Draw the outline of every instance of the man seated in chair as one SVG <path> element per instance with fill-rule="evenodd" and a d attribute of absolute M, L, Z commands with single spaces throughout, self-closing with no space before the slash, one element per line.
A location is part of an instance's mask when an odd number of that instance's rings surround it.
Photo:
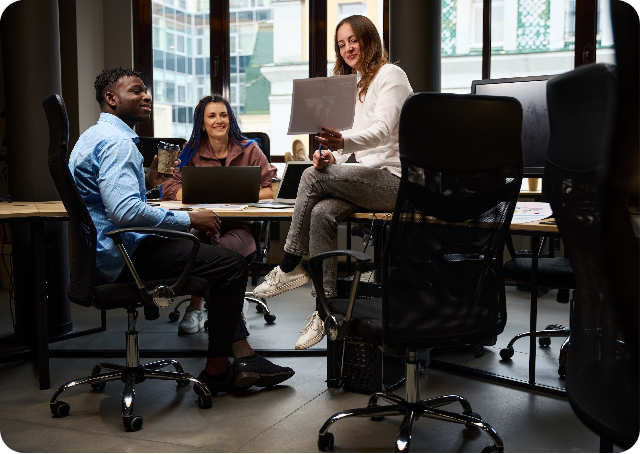
<path fill-rule="evenodd" d="M 139 140 L 132 128 L 139 123 L 149 121 L 151 114 L 151 100 L 138 72 L 128 69 L 117 68 L 103 71 L 95 81 L 96 97 L 101 109 L 100 121 L 81 135 L 70 156 L 69 163 L 70 170 L 97 230 L 97 283 L 134 281 L 115 243 L 104 233 L 124 227 L 153 227 L 184 231 L 191 227 L 213 236 L 220 230 L 220 220 L 213 211 L 175 212 L 149 206 L 146 202 L 146 192 L 170 179 L 172 175 L 158 172 L 158 157 L 156 156 L 147 175 L 143 169 L 143 159 L 135 144 Z M 206 366 L 198 378 L 208 386 L 212 393 L 242 391 L 252 386 L 263 387 L 279 384 L 294 375 L 293 369 L 275 365 L 254 352 L 247 341 L 248 333 L 241 319 L 248 268 L 243 256 L 231 250 L 201 243 L 191 275 L 206 279 L 210 284 L 208 303 L 209 325 L 209 342 Z M 123 233 L 123 243 L 142 281 L 180 276 L 193 244 L 188 241 L 134 233 Z M 232 365 L 228 359 L 235 358 Z"/>

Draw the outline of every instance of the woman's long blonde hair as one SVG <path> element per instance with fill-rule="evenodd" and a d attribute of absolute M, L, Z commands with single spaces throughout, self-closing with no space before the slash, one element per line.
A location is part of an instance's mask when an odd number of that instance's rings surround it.
<path fill-rule="evenodd" d="M 383 46 L 378 32 L 372 21 L 366 17 L 361 15 L 354 15 L 344 19 L 337 25 L 334 36 L 334 42 L 336 57 L 336 62 L 333 72 L 333 76 L 353 74 L 357 71 L 350 67 L 341 56 L 337 38 L 337 31 L 343 24 L 348 23 L 354 32 L 360 46 L 360 71 L 361 79 L 358 84 L 358 99 L 363 102 L 371 82 L 372 82 L 380 68 L 385 64 L 389 62 L 387 52 Z"/>

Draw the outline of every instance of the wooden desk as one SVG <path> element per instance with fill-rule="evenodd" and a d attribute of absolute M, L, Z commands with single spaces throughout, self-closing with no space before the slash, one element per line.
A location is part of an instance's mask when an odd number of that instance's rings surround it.
<path fill-rule="evenodd" d="M 67 214 L 62 202 L 24 202 L 0 203 L 0 221 L 30 221 L 32 226 L 31 232 L 33 245 L 34 261 L 37 265 L 35 278 L 36 292 L 38 296 L 37 313 L 38 334 L 37 345 L 38 369 L 40 380 L 40 389 L 49 389 L 49 360 L 47 319 L 45 269 L 44 244 L 44 221 L 56 220 L 67 221 Z M 291 220 L 294 208 L 273 209 L 249 207 L 241 211 L 219 211 L 218 215 L 223 219 L 232 220 Z M 511 234 L 532 236 L 532 250 L 539 250 L 541 237 L 558 237 L 559 233 L 556 225 L 540 224 L 544 221 L 521 224 L 511 224 Z M 369 221 L 373 218 L 379 234 L 383 223 L 391 218 L 390 213 L 355 213 L 344 220 L 358 222 Z M 548 387 L 535 384 L 535 363 L 536 337 L 530 337 L 529 379 L 526 388 L 549 392 Z M 536 332 L 537 310 L 537 300 L 532 296 L 530 319 L 530 332 Z M 521 381 L 502 377 L 499 381 L 522 386 Z M 532 261 L 532 268 L 537 271 L 538 257 L 534 254 Z M 537 276 L 535 272 L 532 278 L 532 288 L 537 288 Z M 491 379 L 494 374 L 486 373 L 482 377 Z M 553 393 L 564 395 L 564 393 Z M 302 351 L 296 353 L 306 353 Z"/>

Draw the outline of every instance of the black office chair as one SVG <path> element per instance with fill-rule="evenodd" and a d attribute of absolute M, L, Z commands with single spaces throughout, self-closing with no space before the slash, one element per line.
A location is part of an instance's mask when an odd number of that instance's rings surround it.
<path fill-rule="evenodd" d="M 618 302 L 608 258 L 610 245 L 615 250 L 621 249 L 620 236 L 626 237 L 631 227 L 627 210 L 627 226 L 613 232 L 604 232 L 603 225 L 607 216 L 621 206 L 626 211 L 626 197 L 612 192 L 605 183 L 614 142 L 618 136 L 616 121 L 618 113 L 618 87 L 615 67 L 604 65 L 587 65 L 555 78 L 546 86 L 551 130 L 545 175 L 549 199 L 567 250 L 571 257 L 576 281 L 576 297 L 571 338 L 571 353 L 568 358 L 566 384 L 568 398 L 575 413 L 592 430 L 627 449 L 635 444 L 640 434 L 640 415 L 637 410 L 640 403 L 639 375 L 627 341 L 628 333 L 623 332 L 619 309 L 620 305 L 637 304 L 637 293 L 627 302 Z M 637 240 L 632 234 L 625 248 L 638 252 Z M 633 274 L 631 278 L 637 283 L 637 274 Z M 614 261 L 624 259 L 621 253 Z M 618 265 L 627 266 L 627 261 Z"/>
<path fill-rule="evenodd" d="M 538 257 L 537 284 L 541 287 L 559 290 L 556 298 L 557 302 L 565 304 L 569 302 L 570 321 L 572 317 L 574 301 L 570 294 L 576 287 L 574 275 L 569 258 L 564 257 L 546 258 Z M 544 330 L 538 330 L 533 334 L 538 340 L 540 347 L 549 347 L 552 337 L 565 337 L 560 349 L 558 372 L 559 376 L 564 378 L 566 374 L 566 361 L 570 346 L 571 322 L 568 327 L 558 324 L 547 325 Z M 531 258 L 518 257 L 509 236 L 506 243 L 512 258 L 504 264 L 505 277 L 511 278 L 519 283 L 530 284 L 533 270 Z M 530 332 L 523 332 L 513 337 L 505 348 L 501 349 L 500 355 L 503 360 L 510 360 L 515 352 L 513 345 L 519 339 L 532 336 Z M 538 298 L 538 289 L 531 289 L 534 298 Z M 541 251 L 531 251 L 539 255 Z M 544 242 L 540 249 L 544 249 Z"/>
<path fill-rule="evenodd" d="M 252 225 L 252 231 L 256 245 L 256 251 L 249 257 L 251 270 L 251 284 L 256 287 L 262 264 L 267 263 L 267 257 L 270 244 L 270 221 L 254 221 Z M 257 312 L 264 313 L 264 319 L 267 324 L 272 324 L 276 319 L 276 315 L 271 312 L 267 304 L 266 299 L 255 297 L 252 292 L 245 292 L 245 299 L 250 302 L 255 303 Z M 260 148 L 267 158 L 268 162 L 271 162 L 270 149 L 270 140 L 267 133 L 259 132 L 251 132 L 247 133 L 243 133 L 247 138 L 256 140 Z"/>
<path fill-rule="evenodd" d="M 124 259 L 136 282 L 96 285 L 96 229 L 70 172 L 67 159 L 69 127 L 65 105 L 61 95 L 51 94 L 42 101 L 48 120 L 50 140 L 48 154 L 49 170 L 69 217 L 71 240 L 71 275 L 68 293 L 70 300 L 85 307 L 92 306 L 100 310 L 126 309 L 128 316 L 128 329 L 126 333 L 126 366 L 105 362 L 96 365 L 89 376 L 67 382 L 58 389 L 50 400 L 50 412 L 58 418 L 69 415 L 70 405 L 57 399 L 62 392 L 77 385 L 88 384 L 96 391 L 105 390 L 106 382 L 119 380 L 125 383 L 122 404 L 124 428 L 135 431 L 142 427 L 143 419 L 133 414 L 135 391 L 135 385 L 147 379 L 175 380 L 180 385 L 193 384 L 199 388 L 198 404 L 202 408 L 210 408 L 212 404 L 211 393 L 206 385 L 184 371 L 180 363 L 172 359 L 161 360 L 139 365 L 138 333 L 135 327 L 139 308 L 144 308 L 145 319 L 151 320 L 159 318 L 159 308 L 169 306 L 177 294 L 205 295 L 210 287 L 205 279 L 189 277 L 199 248 L 199 242 L 196 237 L 187 233 L 151 228 L 125 228 L 106 233 L 119 247 Z M 176 278 L 141 282 L 119 236 L 125 232 L 146 233 L 192 241 L 193 248 L 182 275 Z M 176 372 L 164 371 L 160 369 L 171 366 Z"/>
<path fill-rule="evenodd" d="M 332 449 L 335 437 L 328 431 L 333 422 L 357 415 L 378 420 L 385 416 L 404 416 L 394 446 L 397 452 L 408 452 L 414 418 L 425 417 L 461 424 L 468 428 L 482 428 L 494 442 L 484 451 L 503 452 L 503 443 L 495 430 L 476 413 L 465 398 L 454 394 L 420 401 L 419 378 L 419 350 L 461 343 L 471 343 L 501 333 L 507 320 L 502 265 L 502 252 L 521 185 L 523 170 L 521 143 L 522 108 L 514 98 L 466 95 L 420 93 L 410 97 L 405 103 L 400 118 L 400 154 L 402 173 L 398 195 L 382 259 L 382 298 L 356 299 L 360 274 L 369 257 L 356 251 L 331 251 L 311 258 L 309 268 L 318 296 L 329 341 L 356 338 L 385 350 L 408 355 L 406 362 L 406 399 L 387 392 L 372 393 L 367 407 L 339 412 L 328 419 L 319 431 L 318 444 L 319 449 Z M 326 299 L 322 284 L 322 260 L 338 255 L 349 255 L 355 259 L 354 285 L 349 299 Z M 441 406 L 457 402 L 462 406 L 462 413 L 439 410 Z M 387 401 L 392 405 L 378 406 L 379 399 Z M 452 126 L 465 134 L 451 134 Z"/>
<path fill-rule="evenodd" d="M 257 285 L 257 280 L 260 274 L 260 269 L 262 264 L 266 263 L 270 241 L 270 221 L 253 221 L 251 228 L 256 246 L 256 251 L 246 258 L 251 268 L 251 282 L 253 286 Z M 245 299 L 249 302 L 256 304 L 256 311 L 263 314 L 264 319 L 267 324 L 273 324 L 276 319 L 276 315 L 271 312 L 265 299 L 255 297 L 252 292 L 245 292 Z M 270 151 L 270 142 L 268 134 L 260 132 L 254 132 L 250 133 L 243 133 L 247 138 L 256 140 L 269 162 L 271 162 Z M 177 303 L 169 314 L 170 321 L 178 321 L 180 316 L 179 307 L 184 303 L 189 301 L 189 297 Z M 204 326 L 207 327 L 207 321 Z"/>
<path fill-rule="evenodd" d="M 621 86 L 617 85 L 616 68 L 605 65 L 587 65 L 557 77 L 548 83 L 547 93 L 551 133 L 545 172 L 549 199 L 567 250 L 571 257 L 576 281 L 576 301 L 566 379 L 567 396 L 573 409 L 582 422 L 601 437 L 601 452 L 613 452 L 613 442 L 626 450 L 637 442 L 640 424 L 640 384 L 638 352 L 639 251 L 640 243 L 634 231 L 630 208 L 637 203 L 638 189 L 638 57 L 638 17 L 632 6 L 615 1 L 612 5 L 614 31 L 617 21 L 633 26 L 616 44 Z M 625 113 L 635 117 L 635 122 L 626 123 Z M 626 46 L 632 51 L 628 54 L 617 51 Z M 625 88 L 623 74 L 630 77 Z M 635 62 L 635 71 L 625 65 Z"/>

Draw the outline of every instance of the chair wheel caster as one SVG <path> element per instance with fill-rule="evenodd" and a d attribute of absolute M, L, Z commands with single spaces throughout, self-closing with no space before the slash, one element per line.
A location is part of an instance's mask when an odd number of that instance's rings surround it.
<path fill-rule="evenodd" d="M 198 404 L 201 409 L 207 409 L 212 407 L 212 397 L 210 396 L 203 396 L 199 395 L 198 398 Z"/>
<path fill-rule="evenodd" d="M 371 417 L 371 420 L 374 421 L 380 421 L 384 420 L 384 416 L 378 416 L 376 417 Z"/>
<path fill-rule="evenodd" d="M 482 453 L 503 453 L 504 451 L 504 447 L 488 446 L 482 450 Z"/>
<path fill-rule="evenodd" d="M 485 352 L 484 351 L 484 347 L 481 345 L 474 345 L 473 348 L 473 354 L 475 358 L 479 358 L 483 356 Z"/>
<path fill-rule="evenodd" d="M 276 316 L 274 314 L 266 313 L 264 315 L 264 319 L 267 324 L 272 324 L 276 320 Z"/>
<path fill-rule="evenodd" d="M 319 435 L 318 438 L 317 445 L 320 451 L 328 451 L 333 450 L 334 442 L 334 435 L 328 432 L 324 435 Z"/>
<path fill-rule="evenodd" d="M 463 414 L 482 420 L 482 418 L 479 414 L 475 412 L 470 412 L 472 413 L 463 413 Z M 475 430 L 479 429 L 478 426 L 477 426 L 473 424 L 465 424 L 465 427 L 466 429 Z"/>
<path fill-rule="evenodd" d="M 177 384 L 180 386 L 186 386 L 190 384 L 190 380 L 177 380 Z"/>
<path fill-rule="evenodd" d="M 565 378 L 566 374 L 566 366 L 565 364 L 561 364 L 558 369 L 558 373 L 560 377 L 561 378 Z"/>
<path fill-rule="evenodd" d="M 259 313 L 263 313 L 264 311 L 263 307 L 259 304 L 257 304 L 256 307 L 256 312 Z"/>
<path fill-rule="evenodd" d="M 540 347 L 549 347 L 551 343 L 551 339 L 546 337 L 542 337 L 537 339 Z"/>
<path fill-rule="evenodd" d="M 137 431 L 141 429 L 143 424 L 143 419 L 139 416 L 133 416 L 129 417 L 123 417 L 123 424 L 126 429 L 130 431 Z"/>
<path fill-rule="evenodd" d="M 168 314 L 169 320 L 172 322 L 178 321 L 180 316 L 180 311 L 176 310 L 174 310 Z"/>
<path fill-rule="evenodd" d="M 58 417 L 60 418 L 65 417 L 69 414 L 70 410 L 70 406 L 66 402 L 60 401 L 58 401 L 54 404 L 50 404 L 50 409 L 53 416 Z"/>
<path fill-rule="evenodd" d="M 501 349 L 500 354 L 501 358 L 504 360 L 510 360 L 514 354 L 515 353 L 513 347 L 509 347 L 507 348 Z"/>
<path fill-rule="evenodd" d="M 209 326 L 209 322 L 207 319 L 204 323 L 204 330 L 207 331 L 208 331 Z"/>
<path fill-rule="evenodd" d="M 102 382 L 104 383 L 95 383 L 90 385 L 93 390 L 98 391 L 100 392 L 105 390 L 106 386 L 106 383 Z"/>

